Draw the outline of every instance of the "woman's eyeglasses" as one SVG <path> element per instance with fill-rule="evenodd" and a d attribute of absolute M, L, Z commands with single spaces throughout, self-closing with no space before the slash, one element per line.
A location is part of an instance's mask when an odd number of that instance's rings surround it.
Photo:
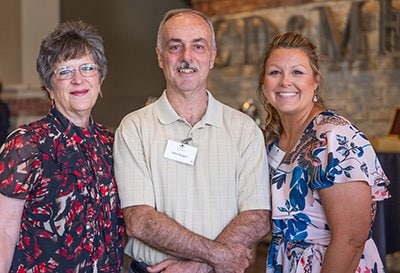
<path fill-rule="evenodd" d="M 54 71 L 54 73 L 57 79 L 65 80 L 73 78 L 77 69 L 73 67 L 69 66 L 65 66 L 67 67 L 62 67 Z M 79 70 L 82 76 L 86 77 L 90 77 L 96 75 L 98 70 L 98 66 L 96 64 L 88 63 L 86 64 L 82 64 L 79 66 Z"/>

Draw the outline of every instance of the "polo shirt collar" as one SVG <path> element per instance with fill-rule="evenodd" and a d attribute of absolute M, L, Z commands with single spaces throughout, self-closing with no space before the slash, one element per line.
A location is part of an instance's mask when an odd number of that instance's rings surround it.
<path fill-rule="evenodd" d="M 165 89 L 162 95 L 156 102 L 154 102 L 156 110 L 157 116 L 161 123 L 166 124 L 170 124 L 174 122 L 182 119 L 175 111 L 172 106 L 169 102 L 167 97 Z M 223 123 L 222 111 L 222 107 L 221 103 L 216 100 L 207 89 L 208 98 L 208 102 L 207 109 L 205 114 L 202 118 L 200 122 L 210 125 L 218 127 L 222 127 Z"/>

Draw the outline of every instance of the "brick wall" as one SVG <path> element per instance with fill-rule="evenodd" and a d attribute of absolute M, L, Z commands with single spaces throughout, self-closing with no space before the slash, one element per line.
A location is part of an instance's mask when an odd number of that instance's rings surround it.
<path fill-rule="evenodd" d="M 248 97 L 257 102 L 258 112 L 263 113 L 262 107 L 259 103 L 256 95 L 257 79 L 263 54 L 268 44 L 275 35 L 290 30 L 299 31 L 310 37 L 319 47 L 326 60 L 324 71 L 326 90 L 325 94 L 332 108 L 350 119 L 369 136 L 383 136 L 387 134 L 396 109 L 400 104 L 400 37 L 397 33 L 400 29 L 400 20 L 391 22 L 391 29 L 385 28 L 385 34 L 390 35 L 390 45 L 382 49 L 381 34 L 382 17 L 380 13 L 382 2 L 387 4 L 390 0 L 339 1 L 307 0 L 267 1 L 250 0 L 240 1 L 218 0 L 210 1 L 192 0 L 194 7 L 211 15 L 217 36 L 218 54 L 216 65 L 210 76 L 208 86 L 215 96 L 227 104 L 239 107 Z M 400 18 L 400 0 L 392 0 L 386 18 Z"/>
<path fill-rule="evenodd" d="M 49 100 L 44 92 L 44 91 L 26 86 L 19 86 L 5 86 L 2 95 L 2 99 L 8 104 L 10 111 L 11 116 L 10 119 L 11 130 L 22 124 L 26 124 L 43 117 L 47 114 L 50 106 Z"/>

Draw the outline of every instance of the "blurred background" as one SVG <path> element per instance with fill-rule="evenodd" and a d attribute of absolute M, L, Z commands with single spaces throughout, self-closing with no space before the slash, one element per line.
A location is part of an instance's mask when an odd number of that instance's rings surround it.
<path fill-rule="evenodd" d="M 326 95 L 332 108 L 350 119 L 369 136 L 378 153 L 384 168 L 392 182 L 390 189 L 393 197 L 382 204 L 376 224 L 375 233 L 381 254 L 385 259 L 390 272 L 400 272 L 400 226 L 399 222 L 400 208 L 400 142 L 398 134 L 400 123 L 394 121 L 400 105 L 400 0 L 166 0 L 150 0 L 146 1 L 132 0 L 0 0 L 0 80 L 3 84 L 2 100 L 8 104 L 11 112 L 11 129 L 45 115 L 48 110 L 49 102 L 41 90 L 35 67 L 36 59 L 41 41 L 56 25 L 65 20 L 81 19 L 96 26 L 104 38 L 109 68 L 109 72 L 102 86 L 104 98 L 99 99 L 94 111 L 95 119 L 114 130 L 124 115 L 143 106 L 149 98 L 159 97 L 164 88 L 164 80 L 156 59 L 155 49 L 157 28 L 163 14 L 171 8 L 190 7 L 200 10 L 212 18 L 217 36 L 218 58 L 207 85 L 216 98 L 251 115 L 262 128 L 263 110 L 255 94 L 262 55 L 274 35 L 291 30 L 298 31 L 308 35 L 319 47 L 325 59 L 324 63 Z M 266 254 L 267 240 L 261 243 L 254 261 L 248 273 L 263 272 Z"/>

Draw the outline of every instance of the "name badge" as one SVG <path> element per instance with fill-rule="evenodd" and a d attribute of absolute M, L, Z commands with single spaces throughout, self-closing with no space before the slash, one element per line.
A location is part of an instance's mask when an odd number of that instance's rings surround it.
<path fill-rule="evenodd" d="M 193 146 L 189 145 L 183 143 L 170 140 L 168 140 L 166 148 L 164 153 L 164 157 L 173 160 L 190 165 L 194 165 L 195 160 L 197 153 L 198 148 Z"/>

